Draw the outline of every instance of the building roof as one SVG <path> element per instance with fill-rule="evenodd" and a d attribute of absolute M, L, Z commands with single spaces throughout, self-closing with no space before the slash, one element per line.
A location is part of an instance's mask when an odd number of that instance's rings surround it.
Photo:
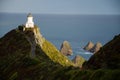
<path fill-rule="evenodd" d="M 31 13 L 30 13 L 26 16 L 29 17 L 33 17 Z"/>

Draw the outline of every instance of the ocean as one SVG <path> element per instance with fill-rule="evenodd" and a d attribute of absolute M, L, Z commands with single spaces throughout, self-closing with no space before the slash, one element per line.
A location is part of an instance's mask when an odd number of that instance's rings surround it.
<path fill-rule="evenodd" d="M 105 44 L 109 41 L 116 35 L 120 34 L 120 15 L 72 15 L 54 14 L 33 14 L 34 19 L 34 23 L 38 26 L 39 26 L 41 32 L 44 37 L 51 42 L 59 49 L 63 41 L 65 40 L 69 41 L 72 47 L 73 51 L 73 55 L 68 57 L 71 59 L 73 59 L 75 55 L 80 55 L 84 57 L 87 61 L 93 54 L 94 53 L 87 52 L 82 49 L 89 41 L 91 41 L 95 44 L 96 42 L 100 42 L 104 45 Z M 7 13 L 0 13 L 0 37 L 4 36 L 7 32 L 13 29 L 18 27 L 18 25 L 25 24 L 27 19 L 27 14 L 8 13 Z"/>

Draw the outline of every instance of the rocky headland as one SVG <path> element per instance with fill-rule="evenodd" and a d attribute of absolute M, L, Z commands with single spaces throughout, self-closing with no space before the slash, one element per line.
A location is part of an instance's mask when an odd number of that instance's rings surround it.
<path fill-rule="evenodd" d="M 89 59 L 91 60 L 86 61 L 80 56 L 76 56 L 73 60 L 73 62 L 66 57 L 66 56 L 59 52 L 55 46 L 44 38 L 40 32 L 38 27 L 36 26 L 33 28 L 25 28 L 24 30 L 24 26 L 22 26 L 23 28 L 14 29 L 9 32 L 6 34 L 1 38 L 0 39 L 0 80 L 101 80 L 99 79 L 104 80 L 108 79 L 115 80 L 119 80 L 120 78 L 118 75 L 120 74 L 120 49 L 119 50 L 120 44 L 119 45 L 120 39 L 120 35 L 117 36 L 111 41 L 104 46 L 95 54 Z"/>

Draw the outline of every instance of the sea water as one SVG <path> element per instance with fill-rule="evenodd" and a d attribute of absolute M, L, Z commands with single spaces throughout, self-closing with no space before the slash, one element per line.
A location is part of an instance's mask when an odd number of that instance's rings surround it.
<path fill-rule="evenodd" d="M 63 41 L 65 40 L 69 41 L 72 47 L 73 51 L 73 55 L 68 57 L 71 59 L 73 59 L 75 55 L 80 55 L 82 56 L 87 60 L 94 54 L 83 50 L 82 48 L 90 41 L 91 41 L 95 44 L 97 42 L 101 42 L 103 45 L 109 41 L 116 35 L 120 33 L 120 15 L 67 15 L 49 14 L 33 14 L 34 19 L 34 23 L 39 26 L 41 32 L 44 37 L 51 42 L 59 49 Z M 13 29 L 18 27 L 18 25 L 25 24 L 27 19 L 27 14 L 22 14 L 4 13 L 0 13 L 0 37 L 4 36 L 4 34 Z"/>

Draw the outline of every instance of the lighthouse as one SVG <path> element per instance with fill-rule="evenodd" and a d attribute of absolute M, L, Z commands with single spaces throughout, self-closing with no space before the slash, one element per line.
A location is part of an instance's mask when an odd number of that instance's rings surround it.
<path fill-rule="evenodd" d="M 31 13 L 30 12 L 27 16 L 27 21 L 25 25 L 26 28 L 34 28 L 34 26 L 33 17 Z"/>

